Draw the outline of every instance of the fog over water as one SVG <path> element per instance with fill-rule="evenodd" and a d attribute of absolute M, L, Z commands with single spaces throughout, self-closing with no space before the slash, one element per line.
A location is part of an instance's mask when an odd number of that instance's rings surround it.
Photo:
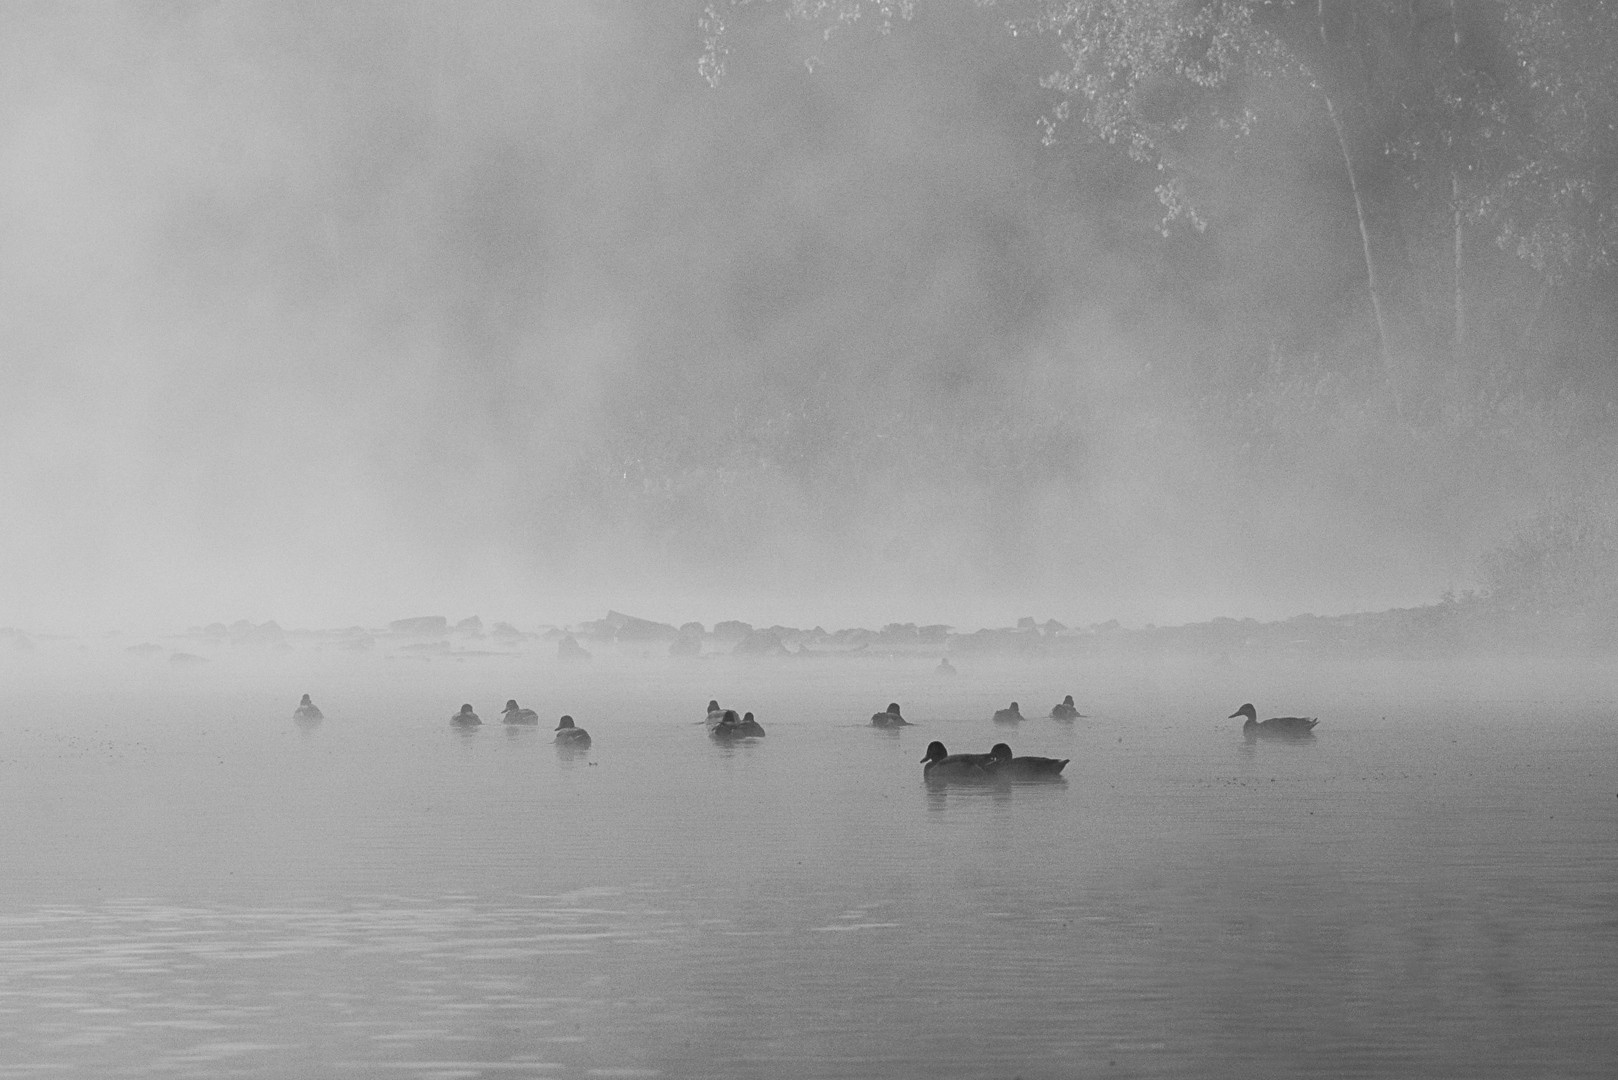
<path fill-rule="evenodd" d="M 1481 461 L 1439 441 L 1341 446 L 1342 430 L 1292 446 L 1259 445 L 1231 410 L 1184 392 L 1183 365 L 1231 328 L 1266 326 L 1266 303 L 1322 297 L 1322 325 L 1341 319 L 1352 274 L 1310 240 L 1352 227 L 1316 162 L 1272 160 L 1265 214 L 1232 221 L 1218 237 L 1152 241 L 1158 206 L 1104 201 L 1107 173 L 1039 141 L 1047 55 L 993 29 L 997 13 L 948 8 L 886 37 L 860 31 L 816 47 L 818 29 L 762 15 L 744 23 L 746 49 L 717 90 L 696 75 L 698 7 L 630 4 L 269 6 L 150 3 L 103 7 L 17 6 L 0 13 L 4 214 L 0 474 L 8 514 L 0 548 L 4 621 L 34 628 L 176 626 L 243 617 L 295 626 L 368 625 L 426 610 L 559 623 L 616 607 L 656 618 L 840 624 L 909 620 L 1001 625 L 1017 615 L 1136 622 L 1359 610 L 1422 602 L 1475 582 L 1478 556 L 1571 468 L 1559 447 L 1509 447 Z"/>
<path fill-rule="evenodd" d="M 1025 1077 L 1608 1077 L 1618 1056 L 1618 725 L 1618 191 L 1618 14 L 1599 4 L 988 2 L 147 3 L 0 6 L 0 1077 Z M 921 766 L 948 752 L 1046 759 Z M 584 750 L 555 742 L 564 715 L 593 740 Z M 1244 730 L 1240 705 L 1293 723 Z M 707 723 L 710 698 L 756 721 Z M 508 699 L 538 721 L 502 723 Z"/>

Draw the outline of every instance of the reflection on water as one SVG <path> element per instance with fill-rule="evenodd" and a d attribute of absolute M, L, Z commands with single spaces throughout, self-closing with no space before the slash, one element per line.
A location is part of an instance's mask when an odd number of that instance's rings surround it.
<path fill-rule="evenodd" d="M 1074 681 L 1069 670 L 938 681 L 926 665 L 913 674 L 872 667 L 835 672 L 728 671 L 720 688 L 687 674 L 580 673 L 543 695 L 508 673 L 490 689 L 432 682 L 433 673 L 321 689 L 322 724 L 292 724 L 279 687 L 108 694 L 71 723 L 8 722 L 0 731 L 0 1076 L 691 1076 L 696 1077 L 1607 1076 L 1618 1055 L 1618 801 L 1611 769 L 1618 733 L 1608 704 L 1429 695 L 1415 702 L 1369 698 L 1343 678 L 1313 740 L 1246 740 L 1198 685 L 1086 695 L 1096 716 L 1071 723 L 1029 718 L 1012 734 L 1016 752 L 1073 758 L 1061 783 L 927 786 L 915 761 L 933 737 L 972 753 L 1003 739 L 986 707 L 1014 692 L 1036 701 Z M 445 701 L 505 700 L 505 686 L 589 716 L 595 746 L 572 753 L 536 729 L 454 730 Z M 715 744 L 677 703 L 718 692 L 757 710 L 770 738 Z M 898 692 L 914 728 L 874 729 L 863 719 Z M 48 717 L 49 689 L 0 701 L 9 717 Z"/>

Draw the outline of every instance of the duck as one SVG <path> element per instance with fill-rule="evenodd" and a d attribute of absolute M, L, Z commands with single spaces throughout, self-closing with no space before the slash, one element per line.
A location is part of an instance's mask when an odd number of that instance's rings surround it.
<path fill-rule="evenodd" d="M 1050 717 L 1058 719 L 1071 719 L 1082 718 L 1084 714 L 1079 713 L 1075 705 L 1072 695 L 1066 695 L 1063 701 L 1052 707 Z"/>
<path fill-rule="evenodd" d="M 991 747 L 990 756 L 996 761 L 995 776 L 1024 780 L 1056 779 L 1070 760 L 1033 756 L 1014 757 L 1009 744 L 999 743 Z"/>
<path fill-rule="evenodd" d="M 707 727 L 711 730 L 722 720 L 724 712 L 720 707 L 716 699 L 711 699 L 708 705 L 705 720 Z"/>
<path fill-rule="evenodd" d="M 450 722 L 455 725 L 467 727 L 481 725 L 482 721 L 473 709 L 472 704 L 463 704 L 459 712 L 450 718 Z"/>
<path fill-rule="evenodd" d="M 755 718 L 753 712 L 746 712 L 737 728 L 736 734 L 740 737 L 765 737 L 765 731 Z"/>
<path fill-rule="evenodd" d="M 925 756 L 920 760 L 923 765 L 923 779 L 931 781 L 985 781 L 991 778 L 998 764 L 990 754 L 966 754 L 950 755 L 942 742 L 937 740 L 930 742 Z"/>
<path fill-rule="evenodd" d="M 592 740 L 587 731 L 576 726 L 573 718 L 569 715 L 562 715 L 557 726 L 555 740 L 558 745 L 563 747 L 584 748 L 590 746 Z"/>
<path fill-rule="evenodd" d="M 997 710 L 993 717 L 994 723 L 1018 723 L 1024 718 L 1020 715 L 1018 702 L 1013 701 L 1008 708 Z"/>
<path fill-rule="evenodd" d="M 537 712 L 529 708 L 519 707 L 515 699 L 509 699 L 503 712 L 504 723 L 512 724 L 537 725 L 539 720 Z"/>
<path fill-rule="evenodd" d="M 956 674 L 956 670 L 947 657 L 943 657 L 934 672 L 940 676 L 952 676 Z"/>
<path fill-rule="evenodd" d="M 901 716 L 900 707 L 897 703 L 890 703 L 885 711 L 873 714 L 870 721 L 876 727 L 893 727 L 908 726 L 909 722 Z"/>
<path fill-rule="evenodd" d="M 1244 734 L 1252 736 L 1302 737 L 1311 735 L 1314 727 L 1319 723 L 1318 718 L 1292 717 L 1276 717 L 1268 718 L 1261 722 L 1257 720 L 1255 707 L 1250 703 L 1243 705 L 1227 719 L 1246 717 L 1243 727 Z"/>
<path fill-rule="evenodd" d="M 323 720 L 323 714 L 319 708 L 312 703 L 311 696 L 305 692 L 294 714 L 294 719 L 302 721 Z"/>

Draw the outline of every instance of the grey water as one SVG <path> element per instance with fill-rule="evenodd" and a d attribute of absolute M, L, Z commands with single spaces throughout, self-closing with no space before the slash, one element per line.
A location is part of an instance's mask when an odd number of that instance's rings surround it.
<path fill-rule="evenodd" d="M 511 657 L 416 661 L 369 657 L 101 671 L 10 669 L 0 687 L 0 1076 L 819 1077 L 1611 1077 L 1618 1054 L 1618 679 L 1556 670 L 1453 669 L 959 664 L 958 678 L 935 678 L 930 658 L 765 664 L 602 661 L 574 668 Z M 1020 753 L 1072 758 L 1061 784 L 929 788 L 918 762 L 931 739 L 974 752 L 1004 738 Z M 1247 742 L 1227 715 L 1247 699 L 1261 710 L 1321 716 L 1312 740 Z M 765 739 L 716 746 L 701 723 L 708 698 L 759 715 Z M 550 731 L 564 711 L 595 737 L 587 754 L 560 754 Z M 539 729 L 501 726 L 498 709 L 509 696 L 540 711 Z M 868 720 L 893 699 L 916 726 L 887 732 Z M 290 714 L 304 691 L 326 712 L 323 723 L 299 726 Z M 484 716 L 482 729 L 454 731 L 447 718 L 466 700 Z M 1090 715 L 1071 723 L 1045 718 L 1066 692 Z M 1028 719 L 1011 730 L 988 717 L 1014 698 Z"/>

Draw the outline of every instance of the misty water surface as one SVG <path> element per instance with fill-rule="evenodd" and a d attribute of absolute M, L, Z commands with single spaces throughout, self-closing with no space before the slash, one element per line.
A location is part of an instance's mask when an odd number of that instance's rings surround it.
<path fill-rule="evenodd" d="M 595 664 L 581 672 L 493 657 L 459 664 L 362 659 L 324 667 L 286 658 L 259 668 L 129 669 L 98 680 L 25 672 L 6 683 L 0 732 L 0 1076 L 664 1076 L 703 1077 L 1608 1076 L 1618 1053 L 1618 846 L 1614 706 L 1602 679 L 1504 679 L 1497 670 L 1397 677 L 1384 670 L 963 668 L 956 680 L 935 679 L 930 663 L 865 661 L 768 667 Z M 971 751 L 1006 737 L 1019 752 L 1072 758 L 1064 784 L 930 791 L 916 763 L 932 738 Z M 1226 714 L 1252 697 L 1262 712 L 1308 711 L 1324 718 L 1312 743 L 1246 743 Z M 713 696 L 759 715 L 769 736 L 751 745 L 714 746 L 698 721 Z M 559 757 L 549 729 L 564 710 L 596 737 L 587 756 Z M 536 730 L 501 727 L 498 707 L 512 695 L 550 721 Z M 891 698 L 917 723 L 895 734 L 867 726 Z M 990 712 L 1015 697 L 1029 719 L 1013 732 L 989 724 Z M 323 724 L 300 728 L 290 711 L 305 690 L 326 710 Z M 1043 716 L 1067 692 L 1093 717 L 1066 725 Z M 487 725 L 463 734 L 446 721 L 463 700 L 475 704 Z"/>

